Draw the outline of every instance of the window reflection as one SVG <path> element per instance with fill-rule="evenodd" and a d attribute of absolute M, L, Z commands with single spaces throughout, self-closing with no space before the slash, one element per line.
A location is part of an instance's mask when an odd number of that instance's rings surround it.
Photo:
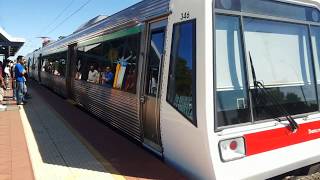
<path fill-rule="evenodd" d="M 294 115 L 318 111 L 318 103 L 313 66 L 308 26 L 253 18 L 244 18 L 243 22 L 244 32 L 244 37 L 247 54 L 247 66 L 244 65 L 243 55 L 242 40 L 240 30 L 240 21 L 238 16 L 230 16 L 216 15 L 216 43 L 215 41 L 216 55 L 215 69 L 216 77 L 216 99 L 217 123 L 219 127 L 224 126 L 250 122 L 251 116 L 249 104 L 248 88 L 250 88 L 253 116 L 254 121 L 270 119 L 284 116 L 284 112 L 280 111 L 272 101 L 260 90 L 254 87 L 253 80 L 253 74 L 252 67 L 254 69 L 256 80 L 260 82 L 266 87 L 266 91 L 272 95 L 286 110 L 290 115 Z M 318 89 L 319 91 L 320 62 L 319 57 L 320 31 L 320 27 L 311 27 L 311 36 L 315 68 L 318 81 Z M 252 65 L 249 59 L 249 51 L 252 58 Z"/>
<path fill-rule="evenodd" d="M 45 72 L 52 75 L 58 76 L 65 77 L 66 70 L 66 66 L 67 52 L 61 52 L 63 53 L 59 53 L 43 56 L 42 61 L 43 61 L 41 71 Z"/>
<path fill-rule="evenodd" d="M 148 57 L 148 61 L 147 72 L 148 70 L 147 77 L 146 94 L 153 96 L 156 96 L 158 92 L 159 84 L 159 72 L 163 53 L 164 43 L 164 37 L 165 33 L 163 29 L 158 31 L 152 32 L 150 44 L 150 48 Z"/>
<path fill-rule="evenodd" d="M 245 18 L 244 23 L 247 52 L 251 52 L 253 64 L 258 81 L 262 82 L 270 93 L 273 94 L 291 115 L 313 112 L 318 110 L 312 65 L 309 37 L 307 26 L 271 21 L 262 20 L 250 18 Z M 275 116 L 280 117 L 284 115 L 274 107 L 276 106 L 265 99 L 260 91 L 253 88 L 252 72 L 250 66 L 248 70 L 250 77 L 250 85 L 253 99 L 255 120 L 271 119 Z"/>
<path fill-rule="evenodd" d="M 320 90 L 320 27 L 317 27 L 313 26 L 312 28 L 311 26 L 311 36 L 313 52 L 314 60 L 315 70 L 317 82 L 316 81 L 318 93 L 318 104 L 320 101 L 320 96 L 319 98 Z"/>
<path fill-rule="evenodd" d="M 113 40 L 101 43 L 99 43 L 78 48 L 78 60 L 76 64 L 75 80 L 81 80 L 100 85 L 109 88 L 119 89 L 120 90 L 133 93 L 136 93 L 137 69 L 138 56 L 139 50 L 140 34 L 136 34 L 138 35 L 134 35 Z"/>
<path fill-rule="evenodd" d="M 187 22 L 174 25 L 173 36 L 173 40 L 170 64 L 169 80 L 167 97 L 167 101 L 175 108 L 185 116 L 192 122 L 196 125 L 195 112 L 195 88 L 195 70 L 194 66 L 195 60 L 195 50 L 196 46 L 195 35 L 195 29 L 196 25 L 194 20 L 192 20 Z"/>
<path fill-rule="evenodd" d="M 218 126 L 223 126 L 248 122 L 250 122 L 249 104 L 247 88 L 246 89 L 245 82 L 246 82 L 244 69 L 242 49 L 241 41 L 240 36 L 240 25 L 238 17 L 216 15 L 216 39 L 215 43 L 216 49 L 216 94 L 217 112 Z"/>

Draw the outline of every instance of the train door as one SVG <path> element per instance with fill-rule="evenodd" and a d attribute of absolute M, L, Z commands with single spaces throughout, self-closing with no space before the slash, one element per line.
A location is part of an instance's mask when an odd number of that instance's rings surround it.
<path fill-rule="evenodd" d="M 75 73 L 76 63 L 75 64 L 76 58 L 76 48 L 77 44 L 71 44 L 73 45 L 69 45 L 68 50 L 68 54 L 67 67 L 66 81 L 67 93 L 67 97 L 72 99 L 74 98 L 73 89 L 73 81 L 75 77 Z"/>
<path fill-rule="evenodd" d="M 150 148 L 158 153 L 162 153 L 160 130 L 160 100 L 161 86 L 162 68 L 162 64 L 164 49 L 166 30 L 167 20 L 160 20 L 160 21 L 149 23 L 147 43 L 146 50 L 146 63 L 144 77 L 144 86 L 141 99 L 142 109 L 142 114 L 144 134 L 144 145 L 149 148 Z"/>

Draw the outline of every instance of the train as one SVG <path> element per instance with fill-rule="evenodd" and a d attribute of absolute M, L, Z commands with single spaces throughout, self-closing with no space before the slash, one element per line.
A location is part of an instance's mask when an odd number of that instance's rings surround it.
<path fill-rule="evenodd" d="M 112 15 L 87 24 L 66 37 L 51 43 L 27 55 L 30 77 L 64 97 L 73 101 L 157 155 L 191 179 L 264 179 L 313 174 L 320 165 L 320 111 L 320 3 L 312 0 L 150 0 L 144 0 Z"/>

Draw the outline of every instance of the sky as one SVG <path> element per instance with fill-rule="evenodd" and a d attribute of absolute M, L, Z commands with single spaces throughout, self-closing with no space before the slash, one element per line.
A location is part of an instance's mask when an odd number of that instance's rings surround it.
<path fill-rule="evenodd" d="M 109 16 L 134 4 L 141 0 L 0 0 L 0 26 L 9 34 L 14 37 L 24 38 L 27 41 L 17 54 L 18 55 L 25 55 L 40 47 L 41 47 L 42 40 L 37 37 L 49 37 L 55 41 L 60 36 L 66 36 L 70 34 L 87 21 L 99 15 L 105 15 Z M 83 8 L 76 13 L 75 12 L 83 6 Z M 73 14 L 74 13 L 67 21 L 66 18 Z"/>

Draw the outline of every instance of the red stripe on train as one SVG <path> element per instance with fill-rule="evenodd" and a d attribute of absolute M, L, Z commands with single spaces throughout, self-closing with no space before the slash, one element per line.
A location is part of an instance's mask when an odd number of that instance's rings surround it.
<path fill-rule="evenodd" d="M 281 128 L 260 132 L 249 134 L 244 135 L 245 140 L 246 144 L 246 155 L 248 156 L 257 154 L 273 150 L 292 145 L 312 140 L 320 138 L 320 121 L 315 121 L 317 122 L 312 122 L 299 125 L 299 129 L 296 133 L 292 133 L 288 128 Z"/>

